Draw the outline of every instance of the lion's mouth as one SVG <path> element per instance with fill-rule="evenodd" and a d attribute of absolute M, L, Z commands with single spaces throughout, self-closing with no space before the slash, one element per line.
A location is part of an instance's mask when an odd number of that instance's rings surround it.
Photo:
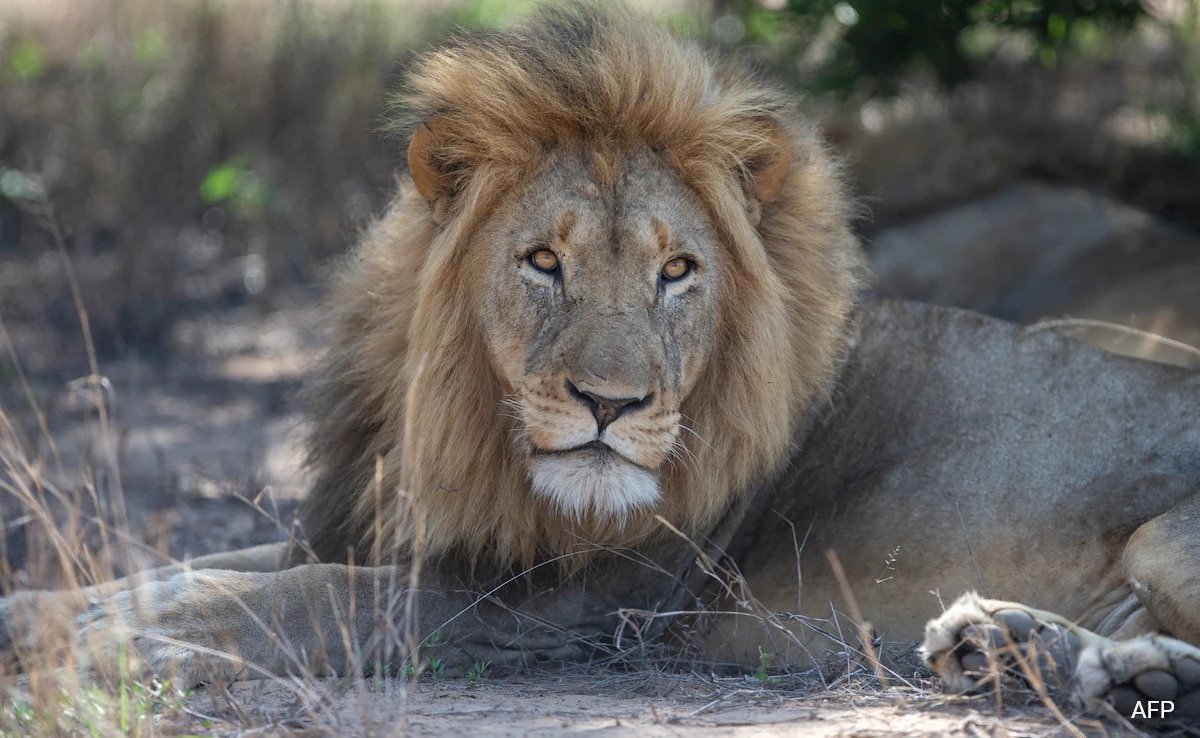
<path fill-rule="evenodd" d="M 588 451 L 595 451 L 605 453 L 616 453 L 613 449 L 602 441 L 597 439 L 593 441 L 570 448 L 563 451 L 565 453 Z"/>
<path fill-rule="evenodd" d="M 653 472 L 654 470 L 636 462 L 597 438 L 596 440 L 564 449 L 546 449 L 534 448 L 535 455 L 550 456 L 586 455 L 597 459 L 613 457 L 637 467 Z"/>

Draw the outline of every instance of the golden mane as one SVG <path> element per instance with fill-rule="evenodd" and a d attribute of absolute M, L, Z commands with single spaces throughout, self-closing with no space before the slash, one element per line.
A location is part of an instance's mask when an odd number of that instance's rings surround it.
<path fill-rule="evenodd" d="M 305 530 L 320 559 L 343 562 L 352 547 L 359 562 L 380 551 L 461 555 L 503 564 L 570 552 L 595 544 L 634 545 L 657 531 L 656 512 L 690 533 L 714 522 L 735 497 L 782 468 L 797 424 L 830 387 L 842 352 L 857 284 L 858 250 L 838 169 L 786 96 L 625 11 L 574 5 L 542 11 L 516 29 L 461 38 L 417 61 L 401 99 L 408 127 L 438 121 L 438 165 L 454 183 L 452 203 L 436 217 L 406 178 L 389 209 L 367 234 L 338 277 L 329 303 L 334 321 L 331 347 L 312 385 L 309 461 L 316 480 L 302 511 Z M 725 250 L 716 347 L 703 379 L 681 408 L 695 434 L 684 434 L 687 451 L 664 469 L 660 508 L 616 522 L 566 519 L 530 494 L 525 468 L 511 441 L 516 422 L 504 410 L 505 389 L 493 368 L 470 298 L 481 283 L 468 250 L 473 235 L 501 196 L 517 187 L 552 147 L 583 144 L 604 158 L 647 145 L 663 151 L 709 213 Z M 747 195 L 748 172 L 779 145 L 768 131 L 783 131 L 792 159 L 778 197 L 764 204 Z"/>

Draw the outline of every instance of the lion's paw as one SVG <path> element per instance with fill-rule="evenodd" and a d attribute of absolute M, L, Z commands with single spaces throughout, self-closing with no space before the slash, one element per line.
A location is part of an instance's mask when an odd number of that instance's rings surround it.
<path fill-rule="evenodd" d="M 1015 678 L 1028 684 L 1041 685 L 1055 692 L 1068 688 L 1074 677 L 1083 647 L 1101 639 L 1052 615 L 1010 603 L 988 600 L 971 593 L 961 597 L 939 617 L 928 623 L 922 650 L 926 662 L 952 691 L 965 692 L 992 683 L 998 678 Z"/>
<path fill-rule="evenodd" d="M 1084 650 L 1080 655 L 1076 678 L 1078 694 L 1090 709 L 1101 712 L 1109 707 L 1124 718 L 1139 722 L 1152 723 L 1166 721 L 1200 722 L 1200 649 L 1178 640 L 1164 636 L 1147 635 L 1120 642 L 1108 641 Z"/>
<path fill-rule="evenodd" d="M 1060 616 L 1011 603 L 984 599 L 973 593 L 962 596 L 939 617 L 927 623 L 923 652 L 926 662 L 952 691 L 964 692 L 992 685 L 1000 679 L 1013 678 L 1035 687 L 1044 686 L 1051 695 L 1067 695 L 1097 714 L 1115 712 L 1127 720 L 1147 724 L 1169 721 L 1200 722 L 1200 649 L 1166 636 L 1149 635 L 1117 642 L 1074 626 Z"/>
<path fill-rule="evenodd" d="M 77 618 L 80 667 L 90 674 L 111 673 L 130 664 L 137 670 L 171 679 L 183 687 L 206 682 L 235 680 L 244 666 L 238 656 L 221 652 L 221 622 L 204 617 L 204 609 L 195 602 L 195 573 L 186 573 L 126 590 L 94 603 Z"/>

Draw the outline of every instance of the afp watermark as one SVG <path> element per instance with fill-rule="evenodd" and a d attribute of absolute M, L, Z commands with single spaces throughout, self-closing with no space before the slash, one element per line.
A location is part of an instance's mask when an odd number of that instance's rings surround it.
<path fill-rule="evenodd" d="M 1164 720 L 1168 719 L 1175 709 L 1175 705 L 1174 701 L 1168 700 L 1140 700 L 1134 703 L 1134 706 L 1129 718 L 1147 720 Z"/>

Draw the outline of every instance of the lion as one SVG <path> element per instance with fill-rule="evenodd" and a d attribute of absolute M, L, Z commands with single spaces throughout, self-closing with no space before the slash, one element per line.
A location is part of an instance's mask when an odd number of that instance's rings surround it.
<path fill-rule="evenodd" d="M 624 10 L 573 5 L 542 9 L 518 28 L 459 38 L 416 62 L 400 101 L 409 133 L 408 168 L 391 203 L 341 268 L 329 300 L 332 342 L 311 383 L 310 492 L 300 514 L 307 546 L 272 545 L 209 557 L 80 591 L 12 593 L 0 606 L 8 651 L 34 648 L 56 628 L 78 629 L 94 669 L 116 660 L 130 642 L 146 667 L 191 684 L 296 672 L 342 674 L 380 660 L 415 659 L 414 647 L 434 643 L 443 664 L 561 662 L 659 644 L 716 662 L 755 663 L 764 651 L 789 664 L 820 664 L 823 652 L 850 647 L 818 624 L 852 614 L 862 656 L 898 664 L 920 639 L 925 662 L 954 690 L 969 690 L 1006 672 L 1129 716 L 1143 700 L 1173 700 L 1176 718 L 1200 719 L 1200 375 L 1111 355 L 1062 337 L 951 309 L 872 299 L 852 223 L 857 211 L 837 163 L 787 93 Z M 670 614 L 703 608 L 713 613 L 674 630 Z"/>

